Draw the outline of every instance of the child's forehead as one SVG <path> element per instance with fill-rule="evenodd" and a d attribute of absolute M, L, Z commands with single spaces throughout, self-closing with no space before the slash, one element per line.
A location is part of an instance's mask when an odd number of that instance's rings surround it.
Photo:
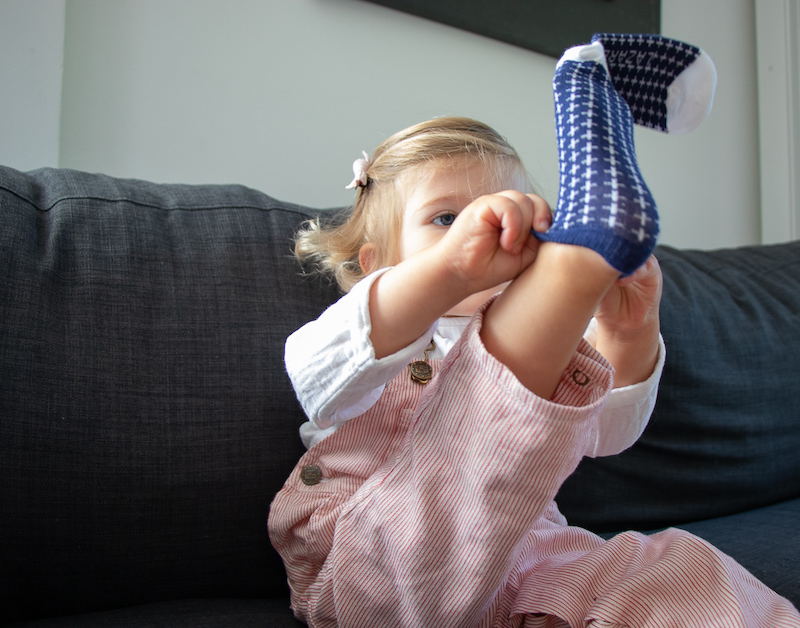
<path fill-rule="evenodd" d="M 528 192 L 526 178 L 519 168 L 500 168 L 493 162 L 475 158 L 467 159 L 437 159 L 417 168 L 399 183 L 398 190 L 404 215 L 408 216 L 445 206 L 457 205 L 459 210 L 478 197 L 510 189 Z"/>
<path fill-rule="evenodd" d="M 522 166 L 494 156 L 483 157 L 466 154 L 454 156 L 437 157 L 421 163 L 409 169 L 403 176 L 403 183 L 408 183 L 416 186 L 428 183 L 449 181 L 451 182 L 462 181 L 476 186 L 503 189 L 507 189 L 519 180 Z"/>

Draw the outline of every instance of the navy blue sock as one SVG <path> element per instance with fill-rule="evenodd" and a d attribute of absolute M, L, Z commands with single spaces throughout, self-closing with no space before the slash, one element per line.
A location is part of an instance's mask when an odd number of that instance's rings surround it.
<path fill-rule="evenodd" d="M 540 239 L 588 247 L 600 253 L 608 263 L 623 275 L 629 275 L 645 262 L 654 249 L 659 231 L 658 213 L 654 199 L 639 169 L 634 146 L 633 127 L 635 123 L 671 133 L 683 133 L 695 128 L 708 115 L 717 76 L 709 57 L 697 48 L 658 36 L 636 36 L 603 34 L 595 36 L 592 44 L 569 49 L 560 60 L 553 80 L 560 173 L 559 199 L 552 226 L 545 234 L 536 234 Z"/>
<path fill-rule="evenodd" d="M 623 275 L 630 274 L 645 262 L 654 248 L 659 229 L 656 205 L 638 167 L 633 140 L 633 121 L 629 107 L 616 91 L 603 64 L 594 60 L 577 61 L 561 60 L 553 81 L 560 170 L 561 174 L 558 203 L 551 228 L 544 234 L 535 234 L 542 240 L 585 246 L 599 252 L 608 263 Z"/>
<path fill-rule="evenodd" d="M 713 61 L 703 50 L 687 43 L 653 34 L 617 34 L 604 33 L 593 36 L 592 42 L 601 44 L 604 50 L 606 64 L 614 86 L 631 108 L 634 122 L 639 125 L 674 134 L 681 134 L 691 131 L 704 121 L 711 109 L 717 76 Z"/>

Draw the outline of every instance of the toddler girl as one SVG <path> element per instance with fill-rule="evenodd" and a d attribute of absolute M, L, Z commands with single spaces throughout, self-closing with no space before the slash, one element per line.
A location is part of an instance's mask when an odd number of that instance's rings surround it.
<path fill-rule="evenodd" d="M 713 66 L 701 50 L 655 36 L 632 38 L 603 34 L 590 45 L 569 50 L 558 65 L 554 81 L 561 180 L 556 216 L 533 190 L 516 152 L 493 130 L 468 118 L 442 118 L 401 131 L 355 165 L 357 200 L 347 222 L 327 229 L 314 224 L 298 238 L 298 254 L 332 272 L 347 295 L 286 341 L 286 366 L 309 421 L 300 431 L 308 449 L 272 505 L 269 522 L 270 538 L 286 564 L 295 615 L 313 626 L 772 626 L 800 626 L 796 610 L 717 549 L 687 533 L 672 529 L 650 537 L 628 532 L 608 541 L 566 523 L 552 499 L 583 456 L 618 454 L 638 439 L 652 410 L 665 353 L 657 319 L 662 277 L 652 253 L 658 229 L 656 208 L 636 165 L 632 131 L 634 122 L 674 132 L 690 130 L 706 116 L 713 92 Z"/>

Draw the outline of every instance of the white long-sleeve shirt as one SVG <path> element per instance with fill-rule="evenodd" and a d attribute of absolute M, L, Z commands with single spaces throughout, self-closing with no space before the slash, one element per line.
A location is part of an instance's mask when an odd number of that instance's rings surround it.
<path fill-rule="evenodd" d="M 369 295 L 372 284 L 387 269 L 383 269 L 362 280 L 347 294 L 331 306 L 317 319 L 303 326 L 287 339 L 285 357 L 286 367 L 298 398 L 309 420 L 300 427 L 300 435 L 307 449 L 324 439 L 349 420 L 366 412 L 379 398 L 388 382 L 415 360 L 421 359 L 432 338 L 436 348 L 427 355 L 432 359 L 443 358 L 459 338 L 469 322 L 469 317 L 443 317 L 414 342 L 392 355 L 377 360 L 370 338 L 371 326 L 369 310 Z M 644 382 L 612 390 L 600 416 L 597 440 L 592 456 L 614 455 L 631 446 L 640 436 L 647 424 L 654 406 L 665 357 L 664 342 L 660 337 L 657 363 L 651 375 Z M 596 334 L 596 321 L 592 321 L 584 336 L 593 345 Z"/>

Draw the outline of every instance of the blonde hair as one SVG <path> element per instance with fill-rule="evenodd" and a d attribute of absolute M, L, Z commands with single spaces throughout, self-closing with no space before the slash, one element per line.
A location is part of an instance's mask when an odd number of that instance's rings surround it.
<path fill-rule="evenodd" d="M 490 127 L 473 119 L 458 117 L 442 117 L 418 124 L 392 135 L 376 149 L 366 172 L 368 178 L 366 186 L 357 188 L 356 199 L 345 220 L 331 226 L 323 226 L 319 219 L 307 221 L 296 237 L 295 254 L 301 262 L 310 263 L 318 270 L 332 276 L 345 293 L 366 275 L 359 262 L 359 253 L 363 244 L 372 243 L 378 257 L 372 260 L 378 268 L 395 263 L 403 214 L 403 195 L 397 180 L 411 169 L 443 159 L 462 158 L 475 159 L 492 166 L 499 178 L 517 173 L 523 176 L 527 191 L 533 191 L 533 186 L 517 153 L 503 137 Z"/>

